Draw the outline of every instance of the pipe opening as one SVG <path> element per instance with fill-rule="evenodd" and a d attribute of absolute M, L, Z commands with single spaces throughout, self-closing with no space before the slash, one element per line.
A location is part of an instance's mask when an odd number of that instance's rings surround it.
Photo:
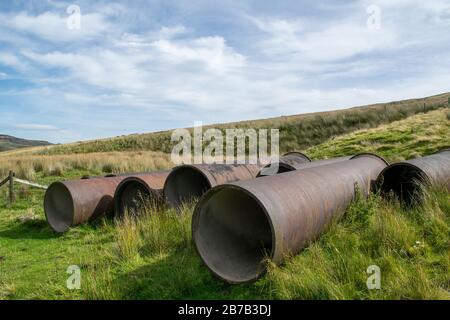
<path fill-rule="evenodd" d="M 64 184 L 60 183 L 55 183 L 50 186 L 45 195 L 44 206 L 46 217 L 49 224 L 54 230 L 61 233 L 67 230 L 72 224 L 74 213 L 74 205 L 72 197 L 70 192 Z"/>
<path fill-rule="evenodd" d="M 205 192 L 211 188 L 211 184 L 200 170 L 190 167 L 181 167 L 172 171 L 166 181 L 164 192 L 167 202 L 173 207 L 179 207 L 184 202 L 189 202 L 196 198 L 200 198 Z"/>
<path fill-rule="evenodd" d="M 266 166 L 258 173 L 256 177 L 264 177 L 264 176 L 277 174 L 294 171 L 296 170 L 294 167 L 288 164 L 284 163 L 279 163 L 278 166 L 278 170 L 275 172 L 273 172 L 270 168 L 270 164 Z"/>
<path fill-rule="evenodd" d="M 117 198 L 115 206 L 115 216 L 123 216 L 126 211 L 132 215 L 138 215 L 143 205 L 149 202 L 151 198 L 150 191 L 139 181 L 130 180 L 120 186 L 116 195 Z"/>
<path fill-rule="evenodd" d="M 424 183 L 426 182 L 426 177 L 421 169 L 413 165 L 402 163 L 388 167 L 385 171 L 381 173 L 380 190 L 382 194 L 387 195 L 391 193 L 404 204 L 409 205 L 419 202 L 421 202 L 423 196 L 422 192 Z"/>
<path fill-rule="evenodd" d="M 271 224 L 265 211 L 260 203 L 251 195 L 242 190 L 229 187 L 219 189 L 197 206 L 195 213 L 196 217 L 193 227 L 195 244 L 203 261 L 214 274 L 231 283 L 237 283 L 255 280 L 265 271 L 264 259 L 272 256 L 273 246 L 273 234 Z"/>

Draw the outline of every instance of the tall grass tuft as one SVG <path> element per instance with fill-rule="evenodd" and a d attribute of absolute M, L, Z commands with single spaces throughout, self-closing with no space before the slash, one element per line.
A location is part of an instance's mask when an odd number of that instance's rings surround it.
<path fill-rule="evenodd" d="M 116 250 L 115 255 L 118 260 L 136 259 L 142 256 L 153 255 L 163 255 L 169 252 L 187 248 L 191 245 L 191 240 L 190 225 L 192 210 L 190 205 L 185 205 L 181 210 L 163 209 L 151 203 L 145 203 L 137 213 L 126 212 L 123 217 L 116 218 L 115 224 L 116 236 Z"/>

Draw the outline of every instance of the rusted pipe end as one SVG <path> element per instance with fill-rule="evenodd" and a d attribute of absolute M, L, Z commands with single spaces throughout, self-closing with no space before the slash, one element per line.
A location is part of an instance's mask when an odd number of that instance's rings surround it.
<path fill-rule="evenodd" d="M 389 166 L 389 162 L 382 157 L 378 155 L 373 153 L 363 152 L 364 153 L 359 153 L 351 157 L 350 160 L 357 158 L 364 157 L 371 157 L 379 159 L 384 162 L 387 166 Z"/>
<path fill-rule="evenodd" d="M 192 231 L 196 249 L 204 263 L 216 276 L 230 283 L 242 283 L 256 280 L 265 273 L 265 258 L 272 258 L 275 239 L 272 223 L 267 211 L 258 199 L 248 191 L 235 185 L 220 185 L 210 190 L 197 205 L 194 211 L 192 222 Z"/>
<path fill-rule="evenodd" d="M 310 162 L 312 161 L 311 158 L 310 158 L 305 154 L 301 152 L 295 151 L 290 151 L 292 152 L 288 152 L 282 155 L 285 156 L 293 155 L 297 157 L 302 158 L 306 161 L 304 162 Z"/>
<path fill-rule="evenodd" d="M 272 164 L 269 164 L 263 167 L 258 173 L 256 177 L 259 177 L 293 171 L 297 169 L 296 165 L 307 163 L 311 163 L 312 160 L 306 155 L 300 152 L 294 151 L 283 154 L 280 158 L 277 164 L 278 168 L 271 168 Z"/>
<path fill-rule="evenodd" d="M 49 186 L 45 194 L 44 201 L 44 205 L 45 213 L 47 221 L 53 230 L 57 232 L 62 233 L 68 230 L 73 223 L 74 215 L 74 204 L 73 197 L 70 191 L 63 183 L 59 182 L 55 182 Z"/>
<path fill-rule="evenodd" d="M 119 217 L 123 216 L 126 210 L 131 214 L 138 215 L 142 205 L 151 201 L 159 201 L 160 195 L 154 190 L 144 181 L 138 177 L 129 177 L 122 181 L 118 186 L 115 193 L 114 198 L 114 212 L 115 216 Z"/>
<path fill-rule="evenodd" d="M 211 181 L 201 169 L 190 165 L 185 165 L 174 168 L 168 176 L 164 185 L 164 196 L 168 205 L 173 208 L 179 207 L 183 202 L 190 201 L 195 198 L 199 198 L 208 190 L 212 187 Z"/>
<path fill-rule="evenodd" d="M 424 171 L 415 165 L 405 162 L 401 162 L 390 165 L 381 172 L 377 179 L 377 187 L 382 195 L 387 195 L 391 193 L 403 203 L 410 204 L 421 201 L 423 186 L 429 183 L 429 179 Z"/>

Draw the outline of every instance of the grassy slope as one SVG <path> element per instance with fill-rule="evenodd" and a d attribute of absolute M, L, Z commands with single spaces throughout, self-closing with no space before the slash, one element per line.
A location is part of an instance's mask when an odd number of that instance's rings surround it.
<path fill-rule="evenodd" d="M 208 126 L 204 128 L 212 127 L 224 130 L 226 128 L 263 128 L 267 129 L 274 128 L 280 128 L 280 144 L 282 152 L 297 149 L 304 149 L 321 143 L 330 138 L 360 129 L 374 128 L 381 124 L 403 119 L 415 114 L 434 110 L 449 105 L 450 93 L 418 99 L 414 99 L 366 106 L 334 111 L 288 116 L 266 119 Z M 60 145 L 49 148 L 36 149 L 32 152 L 42 154 L 57 154 L 126 151 L 146 150 L 159 151 L 170 153 L 174 144 L 170 142 L 171 131 L 144 134 L 138 134 L 107 139 Z"/>
<path fill-rule="evenodd" d="M 424 208 L 404 211 L 394 203 L 385 203 L 375 196 L 368 200 L 359 200 L 352 205 L 343 221 L 332 226 L 327 233 L 300 254 L 291 259 L 282 267 L 271 266 L 268 276 L 251 285 L 230 286 L 216 280 L 201 263 L 194 250 L 190 236 L 190 221 L 191 209 L 187 208 L 180 217 L 170 210 L 156 214 L 149 208 L 147 216 L 138 222 L 128 221 L 118 223 L 103 221 L 75 228 L 61 236 L 56 235 L 46 226 L 42 205 L 43 192 L 18 186 L 19 200 L 9 209 L 5 203 L 6 189 L 0 189 L 0 298 L 144 298 L 153 299 L 176 298 L 334 298 L 450 298 L 450 256 L 449 252 L 450 218 L 450 202 L 447 192 L 433 191 Z M 379 128 L 343 136 L 308 150 L 314 157 L 325 157 L 363 150 L 377 151 L 389 159 L 424 153 L 449 145 L 450 127 L 446 109 L 419 115 Z M 367 267 L 372 264 L 380 265 L 382 272 L 382 290 L 369 291 L 365 286 Z M 82 289 L 73 291 L 66 290 L 67 267 L 73 263 L 82 267 Z M 35 178 L 43 184 L 62 178 L 55 176 L 46 176 L 38 171 Z M 68 178 L 84 174 L 84 170 L 65 170 L 62 175 Z"/>
<path fill-rule="evenodd" d="M 388 158 L 391 161 L 395 161 L 413 158 L 419 156 L 430 154 L 444 148 L 450 148 L 450 109 L 444 109 L 410 117 L 407 119 L 380 126 L 372 130 L 363 130 L 355 132 L 329 140 L 324 143 L 310 148 L 306 150 L 307 154 L 314 158 L 320 158 L 353 154 L 360 152 L 373 152 Z"/>

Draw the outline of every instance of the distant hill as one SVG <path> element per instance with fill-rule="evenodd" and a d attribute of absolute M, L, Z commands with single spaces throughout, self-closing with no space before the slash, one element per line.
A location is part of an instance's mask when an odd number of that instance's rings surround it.
<path fill-rule="evenodd" d="M 13 137 L 14 136 L 4 135 L 0 134 L 0 152 L 10 150 L 27 147 L 51 145 L 52 144 L 46 141 L 33 140 L 29 140 Z"/>

